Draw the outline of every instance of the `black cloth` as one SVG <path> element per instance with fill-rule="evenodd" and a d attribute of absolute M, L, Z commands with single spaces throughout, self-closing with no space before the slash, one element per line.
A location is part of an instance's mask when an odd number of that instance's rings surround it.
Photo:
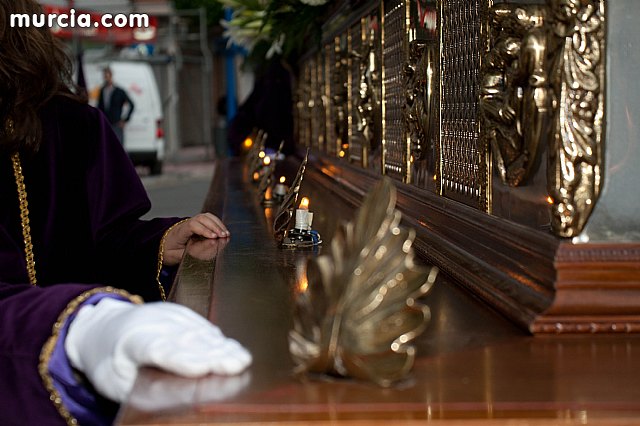
<path fill-rule="evenodd" d="M 106 107 L 106 103 L 104 98 L 104 94 L 106 86 L 101 87 L 97 108 L 103 111 L 109 121 L 112 125 L 117 123 L 122 120 L 126 122 L 129 121 L 134 109 L 134 104 L 124 90 L 114 85 L 108 108 Z M 128 113 L 126 117 L 122 117 L 123 108 L 127 102 L 130 106 Z"/>

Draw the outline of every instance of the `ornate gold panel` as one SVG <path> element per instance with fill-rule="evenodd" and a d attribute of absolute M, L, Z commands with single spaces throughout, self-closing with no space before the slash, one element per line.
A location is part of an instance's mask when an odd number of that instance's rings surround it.
<path fill-rule="evenodd" d="M 297 91 L 296 112 L 297 110 L 297 129 L 299 142 L 302 146 L 309 147 L 311 146 L 311 112 L 309 106 L 311 99 L 311 93 L 312 89 L 311 82 L 311 70 L 310 61 L 305 62 L 301 71 L 302 78 L 298 86 Z"/>
<path fill-rule="evenodd" d="M 513 187 L 524 183 L 531 173 L 536 160 L 540 142 L 549 138 L 553 105 L 553 96 L 550 79 L 552 59 L 548 52 L 553 46 L 549 39 L 550 35 L 545 26 L 547 19 L 547 8 L 543 5 L 498 4 L 490 12 L 491 20 L 492 46 L 483 65 L 480 98 L 482 125 L 482 140 L 491 147 L 500 179 Z"/>
<path fill-rule="evenodd" d="M 319 129 L 321 117 L 319 115 L 320 107 L 319 109 L 320 97 L 317 70 L 317 55 L 314 55 L 307 61 L 306 66 L 308 68 L 309 84 L 309 97 L 307 105 L 309 116 L 310 146 L 316 149 L 320 148 L 319 142 L 320 136 L 320 129 Z"/>
<path fill-rule="evenodd" d="M 408 4 L 403 0 L 393 0 L 384 3 L 383 18 L 383 125 L 382 129 L 383 137 L 383 173 L 408 183 L 411 179 L 409 165 L 410 157 L 409 146 L 404 128 L 403 108 L 405 97 L 402 70 L 408 56 L 408 35 L 407 31 L 408 11 Z"/>
<path fill-rule="evenodd" d="M 382 124 L 381 109 L 381 37 L 380 19 L 377 11 L 362 18 L 357 26 L 352 27 L 350 58 L 351 56 L 352 88 L 352 115 L 350 145 L 350 159 L 360 162 L 363 167 L 369 167 L 369 159 L 379 157 Z M 355 33 L 358 28 L 360 35 Z M 373 164 L 374 168 L 379 166 Z"/>
<path fill-rule="evenodd" d="M 602 183 L 604 94 L 605 0 L 549 0 L 550 7 L 555 19 L 553 26 L 554 35 L 561 40 L 557 64 L 553 76 L 553 85 L 558 101 L 553 137 L 548 166 L 548 186 L 552 204 L 552 227 L 558 235 L 568 237 L 579 234 L 591 213 L 599 195 Z"/>
<path fill-rule="evenodd" d="M 325 94 L 324 105 L 326 113 L 325 130 L 326 140 L 325 151 L 329 156 L 337 156 L 337 149 L 336 142 L 338 138 L 337 138 L 335 119 L 336 121 L 335 106 L 333 100 L 333 95 L 335 90 L 333 81 L 334 75 L 333 75 L 336 65 L 336 54 L 334 46 L 331 42 L 325 45 L 323 49 L 325 61 L 325 75 L 324 82 L 325 86 L 324 90 Z"/>
<path fill-rule="evenodd" d="M 445 196 L 483 210 L 489 210 L 489 188 L 490 176 L 487 150 L 479 138 L 479 86 L 481 61 L 488 42 L 484 27 L 487 20 L 487 8 L 491 2 L 479 0 L 442 0 L 440 4 L 441 26 L 441 124 L 440 169 L 437 178 L 440 185 L 440 193 Z"/>
<path fill-rule="evenodd" d="M 333 108 L 332 114 L 333 116 L 332 122 L 334 129 L 336 152 L 338 156 L 346 156 L 343 146 L 348 150 L 348 105 L 349 93 L 348 44 L 348 34 L 345 32 L 334 38 L 334 50 L 335 60 L 331 83 L 331 100 Z"/>
<path fill-rule="evenodd" d="M 547 186 L 551 208 L 551 223 L 553 231 L 559 236 L 570 237 L 580 234 L 596 202 L 602 183 L 604 84 L 604 27 L 605 19 L 604 0 L 548 0 L 546 5 L 534 4 L 499 4 L 491 9 L 491 48 L 483 67 L 481 92 L 482 140 L 492 148 L 494 160 L 503 183 L 513 186 L 524 185 L 539 161 L 539 152 L 542 146 L 548 146 L 547 173 Z"/>
<path fill-rule="evenodd" d="M 439 163 L 439 139 L 439 59 L 440 45 L 436 4 L 436 0 L 414 0 L 410 4 L 409 39 L 409 57 L 403 71 L 405 82 L 405 128 L 408 133 L 407 137 L 410 147 L 411 183 L 416 186 L 434 191 L 435 186 L 433 178 Z"/>

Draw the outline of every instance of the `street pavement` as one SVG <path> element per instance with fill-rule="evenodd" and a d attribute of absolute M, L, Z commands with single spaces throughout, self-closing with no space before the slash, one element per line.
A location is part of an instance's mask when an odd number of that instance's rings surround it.
<path fill-rule="evenodd" d="M 142 218 L 147 219 L 157 217 L 178 216 L 182 217 L 195 215 L 201 211 L 214 171 L 213 153 L 205 147 L 189 147 L 181 150 L 173 161 L 165 161 L 162 175 L 152 176 L 148 175 L 148 171 L 142 167 L 137 169 L 152 203 L 152 210 Z"/>

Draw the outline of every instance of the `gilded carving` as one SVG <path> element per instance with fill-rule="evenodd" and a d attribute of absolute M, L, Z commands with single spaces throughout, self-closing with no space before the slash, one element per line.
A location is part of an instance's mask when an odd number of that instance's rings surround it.
<path fill-rule="evenodd" d="M 550 78 L 552 62 L 548 53 L 552 44 L 545 24 L 547 20 L 547 7 L 540 5 L 499 4 L 490 10 L 492 23 L 493 45 L 482 67 L 482 80 L 480 92 L 480 109 L 483 122 L 482 140 L 491 145 L 496 166 L 503 183 L 513 186 L 524 184 L 537 163 L 539 147 L 550 137 L 554 101 Z"/>
<path fill-rule="evenodd" d="M 604 0 L 548 0 L 546 5 L 499 4 L 491 9 L 492 46 L 483 66 L 480 99 L 483 141 L 491 146 L 498 171 L 503 182 L 512 186 L 522 185 L 536 168 L 541 147 L 548 146 L 547 182 L 551 205 L 551 225 L 558 236 L 571 237 L 580 234 L 597 200 L 602 182 L 601 169 L 603 146 L 603 96 Z"/>
<path fill-rule="evenodd" d="M 333 116 L 334 129 L 338 146 L 344 143 L 348 143 L 347 110 L 348 88 L 348 56 L 345 49 L 341 46 L 341 40 L 337 38 L 335 46 L 335 71 L 332 76 L 333 77 L 332 84 L 333 88 L 332 92 Z"/>
<path fill-rule="evenodd" d="M 549 151 L 548 178 L 549 194 L 552 200 L 552 227 L 559 236 L 571 237 L 580 233 L 593 209 L 602 185 L 603 131 L 604 98 L 603 94 L 604 78 L 604 26 L 605 12 L 604 0 L 550 0 L 550 10 L 553 17 L 553 33 L 560 41 L 557 64 L 553 76 L 553 85 L 558 100 L 552 144 Z"/>
<path fill-rule="evenodd" d="M 356 101 L 356 128 L 363 138 L 364 144 L 369 152 L 377 148 L 378 142 L 380 138 L 380 94 L 378 88 L 380 85 L 380 71 L 378 65 L 380 60 L 376 58 L 375 43 L 375 29 L 371 27 L 362 53 L 352 52 L 352 54 L 359 62 L 359 70 L 358 97 Z"/>
<path fill-rule="evenodd" d="M 417 39 L 410 42 L 409 47 L 409 57 L 403 67 L 405 102 L 403 106 L 403 117 L 411 152 L 415 161 L 422 158 L 425 152 L 426 146 L 431 129 L 431 109 L 433 93 L 433 73 L 434 49 L 424 40 Z"/>

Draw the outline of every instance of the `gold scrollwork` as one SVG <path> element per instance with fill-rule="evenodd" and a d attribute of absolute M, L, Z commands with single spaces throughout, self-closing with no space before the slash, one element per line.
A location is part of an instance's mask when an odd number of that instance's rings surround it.
<path fill-rule="evenodd" d="M 409 57 L 403 67 L 405 102 L 403 106 L 403 117 L 411 152 L 415 161 L 423 157 L 431 130 L 432 123 L 433 71 L 435 49 L 424 40 L 417 39 L 410 42 L 409 47 Z"/>
<path fill-rule="evenodd" d="M 602 183 L 604 93 L 604 58 L 605 11 L 604 0 L 548 0 L 553 18 L 553 33 L 561 42 L 552 82 L 558 98 L 554 132 L 548 166 L 548 188 L 552 203 L 552 227 L 559 236 L 571 237 L 580 233 L 589 217 L 599 195 Z"/>

